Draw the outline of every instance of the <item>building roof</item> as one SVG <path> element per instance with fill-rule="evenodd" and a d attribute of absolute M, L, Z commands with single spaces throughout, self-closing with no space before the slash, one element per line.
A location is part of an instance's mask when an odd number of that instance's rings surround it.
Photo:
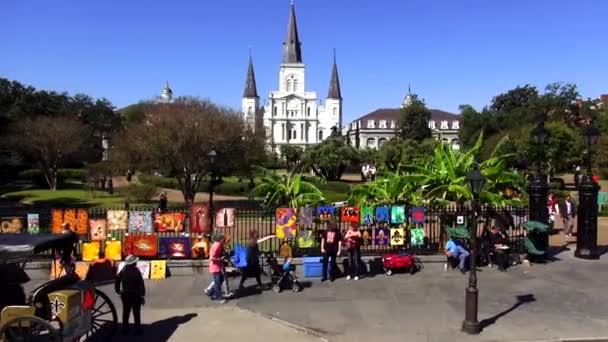
<path fill-rule="evenodd" d="M 337 65 L 335 56 L 335 52 L 334 55 L 334 59 L 330 81 L 327 98 L 330 99 L 342 99 L 340 86 L 338 74 Z"/>
<path fill-rule="evenodd" d="M 360 121 L 375 120 L 373 121 L 386 120 L 388 123 L 392 120 L 397 121 L 401 110 L 401 108 L 380 108 L 363 116 L 353 121 Z M 430 109 L 431 116 L 430 120 L 439 122 L 442 121 L 460 121 L 461 119 L 460 115 L 440 110 L 434 109 Z"/>
<path fill-rule="evenodd" d="M 249 58 L 249 63 L 247 75 L 246 83 L 243 96 L 245 98 L 258 98 L 257 88 L 256 83 L 253 65 L 251 55 Z"/>
<path fill-rule="evenodd" d="M 295 11 L 295 6 L 292 1 L 289 16 L 288 31 L 286 39 L 284 43 L 283 52 L 283 63 L 287 64 L 294 63 L 302 63 L 301 44 L 299 40 Z"/>

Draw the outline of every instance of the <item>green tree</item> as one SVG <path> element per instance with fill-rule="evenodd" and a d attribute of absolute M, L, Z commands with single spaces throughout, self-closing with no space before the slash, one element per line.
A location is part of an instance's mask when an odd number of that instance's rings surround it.
<path fill-rule="evenodd" d="M 280 148 L 280 153 L 285 161 L 286 166 L 289 171 L 295 170 L 300 164 L 304 156 L 304 150 L 300 147 L 289 145 L 282 145 Z"/>
<path fill-rule="evenodd" d="M 355 148 L 346 144 L 342 138 L 329 138 L 320 143 L 309 148 L 305 152 L 303 163 L 303 167 L 311 169 L 318 176 L 328 181 L 336 181 L 340 179 L 346 168 L 358 162 L 359 154 Z"/>
<path fill-rule="evenodd" d="M 411 103 L 408 104 L 401 109 L 397 123 L 397 136 L 403 140 L 412 139 L 410 140 L 421 141 L 431 137 L 431 131 L 428 126 L 428 122 L 430 119 L 430 113 L 423 101 L 419 99 L 416 95 L 412 95 Z"/>
<path fill-rule="evenodd" d="M 392 139 L 384 144 L 378 152 L 378 159 L 381 167 L 386 170 L 393 171 L 397 171 L 400 166 L 410 164 L 416 160 L 428 158 L 432 153 L 436 144 L 438 143 L 435 139 L 430 138 L 421 142 L 414 140 L 410 140 Z"/>
<path fill-rule="evenodd" d="M 319 204 L 325 201 L 322 192 L 313 184 L 302 180 L 302 176 L 291 173 L 288 175 L 269 175 L 262 178 L 261 183 L 254 188 L 253 192 L 260 196 L 265 196 L 265 205 L 268 207 L 276 207 L 287 206 L 291 208 L 297 208 Z"/>
<path fill-rule="evenodd" d="M 406 203 L 412 205 L 420 205 L 422 202 L 422 197 L 421 184 L 417 183 L 414 179 L 395 172 L 385 172 L 380 175 L 374 181 L 361 184 L 354 187 L 349 194 L 349 203 L 360 206 L 371 205 L 371 206 L 382 205 L 389 205 L 402 204 Z"/>

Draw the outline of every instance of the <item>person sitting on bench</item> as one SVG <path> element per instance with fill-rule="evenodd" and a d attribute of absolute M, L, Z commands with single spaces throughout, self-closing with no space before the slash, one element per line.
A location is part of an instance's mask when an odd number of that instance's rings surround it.
<path fill-rule="evenodd" d="M 492 226 L 491 231 L 489 235 L 490 255 L 491 261 L 498 266 L 499 270 L 505 272 L 508 265 L 508 252 L 509 248 L 507 244 L 507 237 L 505 233 L 500 230 L 495 226 Z"/>
<path fill-rule="evenodd" d="M 469 253 L 464 247 L 451 238 L 447 242 L 445 248 L 445 253 L 448 258 L 448 260 L 453 259 L 458 260 L 459 266 L 460 271 L 464 274 L 466 271 L 465 267 L 466 263 Z"/>

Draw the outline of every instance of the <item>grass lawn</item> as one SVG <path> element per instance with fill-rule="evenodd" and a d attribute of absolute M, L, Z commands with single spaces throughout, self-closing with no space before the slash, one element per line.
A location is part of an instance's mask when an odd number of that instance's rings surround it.
<path fill-rule="evenodd" d="M 39 189 L 28 189 L 4 194 L 5 197 L 11 200 L 19 201 L 26 204 L 41 204 L 67 206 L 73 205 L 84 206 L 113 207 L 124 206 L 125 198 L 117 194 L 111 195 L 105 192 L 97 191 L 92 191 L 81 189 L 61 189 L 57 190 Z"/>

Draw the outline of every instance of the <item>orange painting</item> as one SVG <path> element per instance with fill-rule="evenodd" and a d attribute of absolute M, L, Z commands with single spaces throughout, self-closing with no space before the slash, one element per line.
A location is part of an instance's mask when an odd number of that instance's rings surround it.
<path fill-rule="evenodd" d="M 106 241 L 105 252 L 105 259 L 109 259 L 114 261 L 118 261 L 122 260 L 122 245 L 121 241 Z"/>
<path fill-rule="evenodd" d="M 62 232 L 63 216 L 63 210 L 59 209 L 53 209 L 52 212 L 52 223 L 51 221 L 52 227 L 52 233 L 54 233 L 58 234 Z"/>
<path fill-rule="evenodd" d="M 157 252 L 157 235 L 130 235 L 124 237 L 125 245 L 125 255 L 132 254 L 137 256 L 150 257 L 156 256 Z"/>
<path fill-rule="evenodd" d="M 84 242 L 82 246 L 82 260 L 85 261 L 93 261 L 99 258 L 99 255 L 101 246 L 100 241 L 94 241 L 90 242 Z"/>
<path fill-rule="evenodd" d="M 64 217 L 63 219 L 65 223 L 69 224 L 70 230 L 75 231 L 77 223 L 77 215 L 76 217 L 77 210 L 75 209 L 65 209 L 64 212 Z"/>
<path fill-rule="evenodd" d="M 184 230 L 184 225 L 185 213 L 156 213 L 155 216 L 154 225 L 157 232 L 164 232 L 168 231 L 179 232 Z"/>
<path fill-rule="evenodd" d="M 88 213 L 87 209 L 78 209 L 77 212 L 76 223 L 73 229 L 77 234 L 82 235 L 86 235 L 88 232 Z"/>
<path fill-rule="evenodd" d="M 86 280 L 90 267 L 90 263 L 86 262 L 77 262 L 75 265 L 75 272 L 79 277 L 82 280 Z"/>

